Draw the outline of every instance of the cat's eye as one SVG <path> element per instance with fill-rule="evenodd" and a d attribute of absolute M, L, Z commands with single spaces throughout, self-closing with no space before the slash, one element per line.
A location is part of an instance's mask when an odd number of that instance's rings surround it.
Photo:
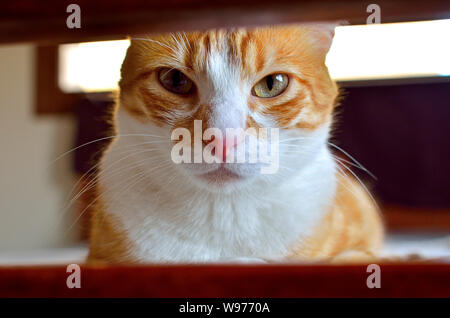
<path fill-rule="evenodd" d="M 158 74 L 159 81 L 164 88 L 173 93 L 181 95 L 187 95 L 193 92 L 195 87 L 193 82 L 186 75 L 179 71 L 175 69 L 166 68 L 162 68 Z"/>
<path fill-rule="evenodd" d="M 265 77 L 261 80 L 254 86 L 252 90 L 252 94 L 257 97 L 266 98 L 274 97 L 279 95 L 286 90 L 289 83 L 289 76 L 285 74 L 277 73 L 276 74 L 272 74 Z"/>

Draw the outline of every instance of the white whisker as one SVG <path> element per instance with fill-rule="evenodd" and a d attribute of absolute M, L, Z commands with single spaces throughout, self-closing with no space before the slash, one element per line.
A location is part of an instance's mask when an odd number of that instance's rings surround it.
<path fill-rule="evenodd" d="M 63 157 L 71 153 L 76 150 L 86 146 L 100 141 L 107 140 L 119 137 L 142 136 L 140 137 L 148 137 L 165 138 L 162 136 L 153 135 L 145 134 L 118 134 L 120 135 L 116 135 L 104 137 L 87 142 L 81 145 L 71 149 L 60 155 L 49 164 L 47 168 L 51 166 L 57 161 Z"/>

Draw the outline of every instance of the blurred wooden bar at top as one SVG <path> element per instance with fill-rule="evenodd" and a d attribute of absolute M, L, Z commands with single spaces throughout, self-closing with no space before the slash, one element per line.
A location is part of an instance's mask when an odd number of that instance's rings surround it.
<path fill-rule="evenodd" d="M 186 30 L 202 30 L 210 28 L 238 26 L 251 26 L 286 23 L 345 20 L 352 24 L 364 24 L 370 13 L 365 12 L 370 2 L 355 0 L 330 0 L 326 1 L 304 0 L 221 0 L 217 1 L 205 0 L 96 0 L 63 1 L 59 0 L 44 1 L 34 0 L 3 0 L 0 5 L 0 43 L 31 42 L 42 44 L 50 44 L 123 38 L 127 35 Z M 377 0 L 375 3 L 381 7 L 381 23 L 448 18 L 450 13 L 448 0 Z M 81 8 L 81 29 L 69 29 L 66 25 L 66 20 L 70 13 L 65 12 L 69 3 L 77 3 Z"/>

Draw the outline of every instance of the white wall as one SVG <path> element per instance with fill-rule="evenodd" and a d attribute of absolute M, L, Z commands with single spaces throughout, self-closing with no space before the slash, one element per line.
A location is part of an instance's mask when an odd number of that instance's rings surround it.
<path fill-rule="evenodd" d="M 49 167 L 50 163 L 60 154 L 73 147 L 75 121 L 71 115 L 53 115 L 37 116 L 34 112 L 34 48 L 30 45 L 9 45 L 0 47 L 0 251 L 66 246 L 74 242 L 76 225 L 72 231 L 66 231 L 75 220 L 73 209 L 66 212 L 66 216 L 62 217 L 62 208 L 74 182 L 74 176 L 71 169 L 71 156 L 66 156 Z"/>

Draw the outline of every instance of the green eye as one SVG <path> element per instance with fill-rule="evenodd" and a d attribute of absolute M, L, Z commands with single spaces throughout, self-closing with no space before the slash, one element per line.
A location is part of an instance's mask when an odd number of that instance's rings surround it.
<path fill-rule="evenodd" d="M 181 72 L 175 69 L 164 68 L 160 70 L 158 75 L 159 81 L 164 88 L 173 93 L 181 95 L 186 95 L 192 93 L 195 87 L 193 82 L 185 75 Z"/>
<path fill-rule="evenodd" d="M 289 79 L 288 75 L 279 73 L 277 74 L 272 74 L 267 76 L 260 81 L 254 86 L 252 90 L 252 94 L 257 97 L 266 98 L 274 97 L 280 95 L 287 87 L 289 83 Z"/>

